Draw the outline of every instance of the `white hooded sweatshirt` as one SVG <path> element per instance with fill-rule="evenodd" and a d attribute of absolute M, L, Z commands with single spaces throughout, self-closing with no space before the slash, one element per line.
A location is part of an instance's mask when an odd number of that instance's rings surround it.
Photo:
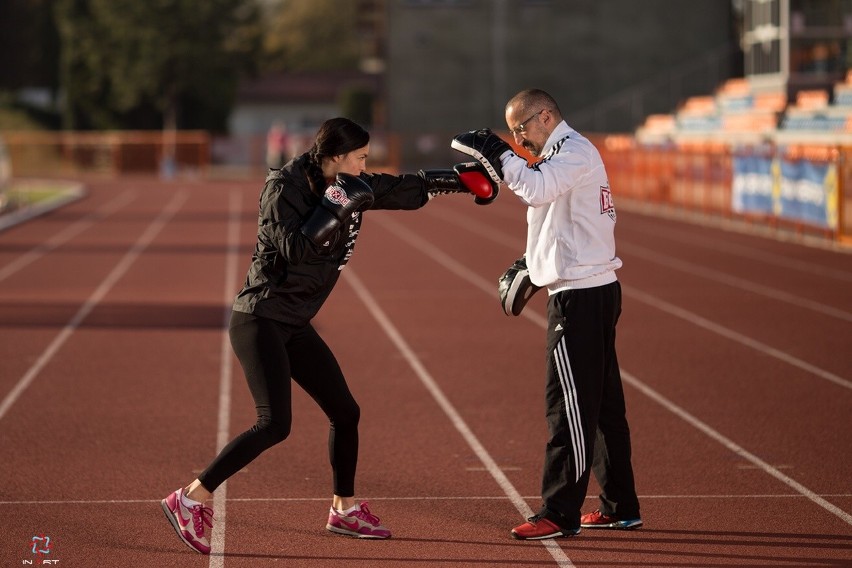
<path fill-rule="evenodd" d="M 527 214 L 528 229 L 526 249 L 526 259 L 531 281 L 536 285 L 547 288 L 550 294 L 569 289 L 598 287 L 618 280 L 614 271 L 623 265 L 615 253 L 614 232 L 616 213 L 604 165 L 599 153 L 592 143 L 562 121 L 553 131 L 544 146 L 541 160 L 530 167 L 522 157 L 506 152 L 501 158 L 504 179 L 510 189 L 529 207 Z"/>

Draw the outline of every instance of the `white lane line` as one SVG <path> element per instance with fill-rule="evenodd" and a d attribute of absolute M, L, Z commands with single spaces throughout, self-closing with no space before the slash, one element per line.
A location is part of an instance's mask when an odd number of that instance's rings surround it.
<path fill-rule="evenodd" d="M 229 197 L 229 216 L 227 234 L 227 254 L 225 264 L 223 306 L 223 331 L 221 339 L 221 347 L 219 397 L 216 454 L 220 452 L 229 441 L 229 425 L 231 409 L 231 393 L 233 360 L 228 330 L 234 294 L 234 284 L 236 280 L 239 249 L 241 203 L 240 194 L 234 190 Z M 213 508 L 215 513 L 215 520 L 211 536 L 210 568 L 222 568 L 224 564 L 226 513 L 227 481 L 214 492 Z"/>
<path fill-rule="evenodd" d="M 665 312 L 685 320 L 692 324 L 791 365 L 842 387 L 852 389 L 851 381 L 723 326 L 663 300 L 622 283 L 624 294 Z M 471 273 L 466 266 L 450 258 L 434 246 L 419 238 L 415 238 L 411 232 L 402 225 L 384 216 L 375 216 L 378 222 L 385 225 L 399 237 L 430 255 L 454 273 L 490 295 L 497 297 L 496 286 Z M 484 238 L 523 252 L 523 242 L 494 232 L 493 228 L 476 221 L 465 223 L 463 217 L 451 214 L 445 215 L 442 210 L 440 218 L 465 229 Z M 542 325 L 546 325 L 546 319 L 525 309 L 521 316 Z"/>
<path fill-rule="evenodd" d="M 497 275 L 492 282 L 484 279 L 471 271 L 466 265 L 455 260 L 427 241 L 416 236 L 402 225 L 386 216 L 376 216 L 375 221 L 394 234 L 425 253 L 456 275 L 493 298 L 495 302 L 499 302 L 499 295 L 497 291 Z M 506 268 L 517 258 L 524 254 L 524 242 L 516 238 L 509 237 L 502 233 L 495 233 L 493 228 L 472 221 L 469 225 L 463 224 L 465 218 L 460 216 L 456 219 L 462 227 L 473 233 L 516 250 L 517 254 L 506 263 Z M 546 327 L 547 319 L 532 310 L 524 310 L 519 317 L 523 317 L 542 327 Z M 439 218 L 445 220 L 452 219 L 452 215 L 445 216 L 443 210 Z"/>
<path fill-rule="evenodd" d="M 95 307 L 126 272 L 180 208 L 188 197 L 188 191 L 183 190 L 178 192 L 152 222 L 131 248 L 117 264 L 61 331 L 40 355 L 36 361 L 5 397 L 0 405 L 0 421 L 7 412 L 41 371 L 52 359 Z"/>
<path fill-rule="evenodd" d="M 777 349 L 706 319 L 694 313 L 669 303 L 656 297 L 633 288 L 624 286 L 624 294 L 676 317 L 683 319 L 694 325 L 720 335 L 740 344 L 782 361 L 842 387 L 852 390 L 852 382 L 826 370 L 822 369 Z"/>
<path fill-rule="evenodd" d="M 788 494 L 703 494 L 689 495 L 685 494 L 673 495 L 639 495 L 640 500 L 653 499 L 687 500 L 700 499 L 704 500 L 753 499 L 806 499 L 803 494 Z M 156 504 L 160 503 L 160 499 L 144 499 L 124 500 L 114 499 L 112 500 L 38 500 L 0 501 L 0 506 L 37 505 L 113 505 Z M 361 499 L 369 501 L 503 501 L 511 499 L 505 495 L 461 496 L 436 496 L 432 495 L 416 496 L 391 496 L 367 495 Z M 269 497 L 247 498 L 229 498 L 229 502 L 265 503 L 288 502 L 328 502 L 328 496 L 321 497 Z M 819 494 L 824 498 L 852 498 L 852 493 L 841 493 L 839 494 Z M 523 496 L 523 500 L 531 500 L 540 499 L 539 495 Z M 593 495 L 588 495 L 587 500 L 597 501 L 598 497 Z"/>
<path fill-rule="evenodd" d="M 531 516 L 533 512 L 524 499 L 508 479 L 437 384 L 425 367 L 352 269 L 350 267 L 344 274 L 344 279 L 355 291 L 368 310 L 411 367 L 420 380 L 485 467 L 515 507 L 525 518 Z M 565 568 L 574 566 L 554 539 L 541 541 L 559 566 Z"/>
<path fill-rule="evenodd" d="M 127 190 L 97 210 L 90 213 L 72 224 L 67 226 L 44 243 L 40 243 L 24 254 L 0 269 L 0 282 L 43 256 L 47 253 L 59 247 L 97 222 L 109 216 L 132 201 L 137 193 L 132 190 Z"/>
<path fill-rule="evenodd" d="M 711 427 L 661 395 L 640 381 L 634 376 L 622 369 L 622 376 L 625 382 L 631 385 L 662 406 L 711 438 L 720 443 L 734 453 L 750 462 L 769 475 L 782 482 L 821 507 L 837 516 L 848 524 L 852 525 L 852 516 L 793 479 L 740 446 Z"/>
<path fill-rule="evenodd" d="M 622 366 L 621 371 L 625 381 L 656 402 L 738 455 L 757 466 L 766 473 L 781 481 L 824 509 L 834 514 L 847 523 L 852 525 L 852 516 L 821 497 L 817 494 L 744 449 L 672 402 L 628 372 Z M 449 270 L 462 276 L 467 281 L 475 284 L 478 289 L 489 289 L 489 295 L 494 295 L 493 287 L 482 278 L 457 262 L 447 255 L 405 227 L 382 216 L 379 222 L 390 227 L 396 238 L 401 238 Z M 546 330 L 546 319 L 541 316 L 542 328 Z M 749 345 L 755 347 L 756 342 L 743 337 L 750 342 Z M 779 357 L 786 354 L 773 349 Z M 842 386 L 847 386 L 847 381 L 840 379 Z M 796 358 L 789 360 L 783 359 L 793 365 Z M 673 306 L 676 310 L 689 313 Z M 714 323 L 706 322 L 716 328 Z M 529 310 L 524 310 L 523 315 Z"/>
<path fill-rule="evenodd" d="M 646 260 L 655 263 L 699 277 L 714 281 L 760 295 L 801 308 L 805 308 L 832 317 L 852 323 L 852 313 L 810 299 L 802 294 L 793 294 L 718 271 L 706 267 L 698 264 L 673 258 L 669 256 L 660 254 L 650 249 L 631 243 L 619 245 L 619 250 L 625 251 L 629 254 Z"/>
<path fill-rule="evenodd" d="M 657 238 L 666 236 L 681 243 L 686 243 L 726 254 L 745 258 L 791 270 L 796 270 L 809 274 L 816 274 L 845 281 L 852 282 L 852 273 L 839 269 L 826 267 L 816 263 L 794 259 L 769 252 L 715 239 L 708 239 L 695 236 L 694 232 L 682 230 L 661 228 L 652 216 L 651 220 L 642 222 L 645 227 L 638 227 L 632 224 L 627 230 L 652 235 Z M 841 257 L 850 253 L 846 250 L 830 247 L 819 247 L 835 253 Z M 765 238 L 762 234 L 757 237 Z"/>

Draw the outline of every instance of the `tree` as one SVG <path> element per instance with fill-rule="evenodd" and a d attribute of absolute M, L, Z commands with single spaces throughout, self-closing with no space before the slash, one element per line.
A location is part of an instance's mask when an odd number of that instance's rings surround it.
<path fill-rule="evenodd" d="M 51 16 L 53 0 L 1 0 L 0 5 L 0 52 L 4 61 L 0 68 L 0 89 L 11 90 L 27 87 L 45 87 L 55 91 L 57 87 L 55 70 L 58 54 L 58 40 Z"/>
<path fill-rule="evenodd" d="M 263 45 L 263 71 L 320 71 L 357 69 L 360 55 L 357 19 L 358 3 L 351 0 L 276 0 L 267 3 L 266 27 Z"/>
<path fill-rule="evenodd" d="M 58 126 L 58 97 L 59 87 L 56 69 L 58 65 L 59 42 L 52 16 L 54 0 L 0 0 L 0 82 L 0 129 L 27 129 Z M 23 89 L 30 89 L 28 97 L 19 96 Z"/>
<path fill-rule="evenodd" d="M 57 0 L 56 19 L 61 41 L 61 80 L 66 98 L 64 124 L 66 128 L 87 129 L 135 128 L 203 128 L 223 131 L 240 76 L 251 72 L 260 47 L 259 9 L 253 0 Z"/>

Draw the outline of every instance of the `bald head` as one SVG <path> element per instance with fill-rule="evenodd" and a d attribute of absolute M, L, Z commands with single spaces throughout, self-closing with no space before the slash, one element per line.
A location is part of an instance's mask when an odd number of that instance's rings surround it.
<path fill-rule="evenodd" d="M 507 104 L 505 110 L 506 123 L 514 139 L 515 143 L 522 146 L 534 156 L 540 155 L 550 135 L 562 121 L 561 113 L 555 100 L 547 93 L 538 89 L 529 89 L 520 92 L 511 98 Z"/>
<path fill-rule="evenodd" d="M 526 115 L 541 109 L 548 109 L 557 121 L 562 121 L 561 113 L 555 99 L 545 91 L 538 89 L 526 89 L 513 96 L 508 102 L 505 109 L 508 115 L 510 111 L 515 115 Z"/>

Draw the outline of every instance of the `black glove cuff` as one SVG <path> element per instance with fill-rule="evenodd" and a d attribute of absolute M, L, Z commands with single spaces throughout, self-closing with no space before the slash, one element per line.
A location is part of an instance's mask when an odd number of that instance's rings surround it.
<path fill-rule="evenodd" d="M 434 170 L 419 170 L 418 175 L 425 180 L 427 192 L 433 194 L 467 192 L 467 189 L 462 187 L 457 173 L 452 169 L 436 169 Z"/>

